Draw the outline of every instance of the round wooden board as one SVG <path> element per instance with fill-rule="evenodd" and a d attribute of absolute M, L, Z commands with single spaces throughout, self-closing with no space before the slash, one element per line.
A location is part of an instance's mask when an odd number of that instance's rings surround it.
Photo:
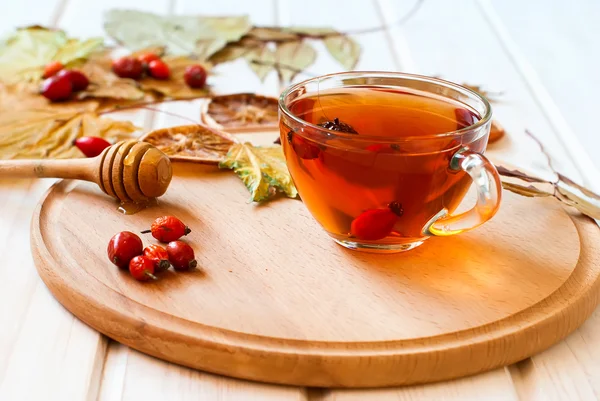
<path fill-rule="evenodd" d="M 404 254 L 382 255 L 353 252 L 336 245 L 315 222 L 299 200 L 281 199 L 262 205 L 251 204 L 246 189 L 234 174 L 203 165 L 176 165 L 172 186 L 157 206 L 131 216 L 120 215 L 115 204 L 91 184 L 60 181 L 45 195 L 32 220 L 32 249 L 40 275 L 57 299 L 77 317 L 111 338 L 156 357 L 206 371 L 253 380 L 307 386 L 346 387 L 388 386 L 442 380 L 476 373 L 521 360 L 554 344 L 578 327 L 597 306 L 600 269 L 600 232 L 592 221 L 562 207 L 556 200 L 545 198 L 530 199 L 506 193 L 499 215 L 482 228 L 459 236 L 429 239 L 423 246 Z M 111 235 L 123 230 L 142 231 L 157 215 L 176 214 L 194 230 L 186 239 L 195 248 L 200 270 L 187 273 L 165 272 L 158 282 L 139 283 L 109 263 L 105 248 Z"/>

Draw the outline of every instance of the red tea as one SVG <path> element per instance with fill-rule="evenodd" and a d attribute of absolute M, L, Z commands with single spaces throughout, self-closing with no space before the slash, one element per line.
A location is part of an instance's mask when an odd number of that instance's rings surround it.
<path fill-rule="evenodd" d="M 329 129 L 325 131 L 297 122 L 285 117 L 280 121 L 281 139 L 289 169 L 302 199 L 316 219 L 334 238 L 344 241 L 383 244 L 407 244 L 422 240 L 424 227 L 430 219 L 444 209 L 451 213 L 457 208 L 471 184 L 471 178 L 462 171 L 455 171 L 450 168 L 450 161 L 457 150 L 464 146 L 475 152 L 484 152 L 488 136 L 477 130 L 458 133 L 452 132 L 472 125 L 481 118 L 478 114 L 464 105 L 416 91 L 398 90 L 379 87 L 357 86 L 324 90 L 317 94 L 302 95 L 292 100 L 288 107 L 292 114 L 309 123 Z"/>

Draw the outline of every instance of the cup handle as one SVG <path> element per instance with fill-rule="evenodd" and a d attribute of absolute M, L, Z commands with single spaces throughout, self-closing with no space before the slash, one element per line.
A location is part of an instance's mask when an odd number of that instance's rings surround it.
<path fill-rule="evenodd" d="M 453 155 L 449 167 L 451 171 L 463 171 L 470 175 L 477 190 L 477 203 L 473 208 L 457 215 L 448 215 L 448 210 L 444 209 L 430 219 L 423 229 L 423 234 L 429 236 L 447 236 L 457 234 L 474 229 L 491 219 L 496 213 L 500 205 L 502 188 L 499 174 L 493 164 L 484 156 L 463 147 Z"/>

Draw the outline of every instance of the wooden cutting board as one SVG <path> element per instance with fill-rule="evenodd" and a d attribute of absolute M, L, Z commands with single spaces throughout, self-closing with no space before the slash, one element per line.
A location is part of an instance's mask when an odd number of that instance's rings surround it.
<path fill-rule="evenodd" d="M 120 214 L 115 203 L 90 184 L 67 181 L 58 182 L 41 201 L 32 221 L 32 249 L 39 274 L 57 299 L 78 318 L 115 340 L 156 357 L 210 372 L 253 380 L 307 386 L 346 387 L 386 386 L 436 381 L 477 373 L 521 360 L 554 344 L 578 327 L 597 306 L 600 269 L 600 230 L 592 221 L 548 198 L 529 199 L 506 193 L 498 216 L 479 229 L 456 237 L 430 239 L 422 246 L 407 253 L 382 255 L 353 252 L 336 245 L 316 223 L 299 200 L 281 199 L 262 205 L 251 204 L 246 189 L 236 175 L 207 165 L 176 164 L 172 187 L 156 206 L 130 216 Z M 200 270 L 188 273 L 164 272 L 157 282 L 139 283 L 110 263 L 105 253 L 109 238 L 123 229 L 138 232 L 148 227 L 155 217 L 167 214 L 177 215 L 194 230 L 186 239 L 195 248 Z M 152 237 L 144 236 L 145 244 L 154 243 Z"/>

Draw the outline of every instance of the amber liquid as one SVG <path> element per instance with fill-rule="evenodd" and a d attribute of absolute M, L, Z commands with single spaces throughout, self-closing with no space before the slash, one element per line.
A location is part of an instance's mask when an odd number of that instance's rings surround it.
<path fill-rule="evenodd" d="M 294 100 L 288 107 L 293 114 L 312 124 L 319 124 L 336 119 L 350 125 L 358 134 L 326 135 L 308 126 L 302 126 L 285 118 L 281 122 L 281 139 L 289 169 L 302 200 L 319 223 L 335 238 L 340 240 L 382 244 L 403 244 L 423 240 L 423 228 L 431 218 L 444 209 L 452 213 L 461 202 L 472 182 L 465 172 L 451 170 L 449 164 L 455 152 L 463 146 L 477 152 L 484 152 L 488 136 L 474 133 L 437 136 L 470 126 L 480 119 L 480 115 L 461 104 L 419 93 L 364 86 L 323 91 L 317 95 L 305 95 Z M 367 210 L 387 208 L 393 202 L 401 204 L 403 212 L 394 224 L 393 229 L 384 238 L 363 240 L 352 234 L 352 222 Z M 384 140 L 370 140 L 366 137 L 382 137 Z"/>

